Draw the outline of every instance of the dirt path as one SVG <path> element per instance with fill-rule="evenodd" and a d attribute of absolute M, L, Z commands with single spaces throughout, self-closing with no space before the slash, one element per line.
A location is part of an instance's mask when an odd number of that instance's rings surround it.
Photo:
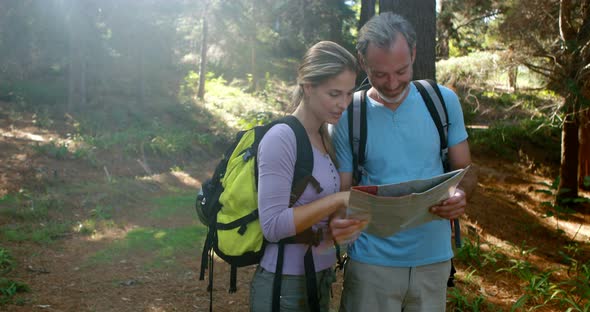
<path fill-rule="evenodd" d="M 123 178 L 113 188 L 128 188 L 113 195 L 107 192 L 114 184 L 106 182 L 103 170 L 92 166 L 85 160 L 67 159 L 58 160 L 40 154 L 32 147 L 36 139 L 60 135 L 41 131 L 30 124 L 14 125 L 5 113 L 0 118 L 0 160 L 0 196 L 16 192 L 22 187 L 49 183 L 52 190 L 61 190 L 63 196 L 68 195 L 67 191 L 88 181 L 104 181 L 96 184 L 96 192 L 86 193 L 79 191 L 67 199 L 61 198 L 62 209 L 50 216 L 72 221 L 73 226 L 97 213 L 97 203 L 106 202 L 115 206 L 107 223 L 90 235 L 71 230 L 51 243 L 18 242 L 2 239 L 2 246 L 10 250 L 17 266 L 6 276 L 30 285 L 31 292 L 17 295 L 22 305 L 12 304 L 0 306 L 0 310 L 8 311 L 208 311 L 209 302 L 205 281 L 198 281 L 201 239 L 177 242 L 170 240 L 171 249 L 167 248 L 166 237 L 182 237 L 185 230 L 189 233 L 202 233 L 192 206 L 191 196 L 199 182 L 207 176 L 216 160 L 210 160 L 199 168 L 190 168 L 184 173 L 168 173 L 135 180 L 132 175 Z M 545 178 L 533 175 L 517 164 L 507 164 L 475 155 L 475 163 L 480 173 L 479 192 L 474 196 L 463 222 L 465 235 L 473 241 L 477 238 L 504 248 L 525 244 L 529 248 L 536 248 L 531 261 L 543 268 L 558 265 L 560 259 L 555 252 L 572 236 L 581 241 L 590 239 L 590 217 L 578 214 L 572 223 L 562 222 L 563 235 L 556 234 L 554 220 L 541 218 L 540 202 L 547 199 L 535 191 Z M 229 281 L 228 266 L 219 262 L 215 267 L 214 311 L 247 311 L 249 281 L 254 268 L 240 269 L 238 276 L 238 293 L 229 295 L 227 291 Z M 491 270 L 475 292 L 482 290 L 491 296 L 487 299 L 508 310 L 521 294 L 521 281 L 509 274 L 496 272 Z M 169 205 L 176 213 L 156 215 L 161 212 L 158 201 L 179 196 L 178 205 Z M 342 278 L 340 277 L 334 288 L 333 306 L 337 308 Z M 7 228 L 17 222 L 1 215 L 0 226 Z M 469 274 L 470 268 L 459 262 L 460 278 Z M 148 247 L 133 246 L 133 237 L 141 237 Z M 460 281 L 457 287 L 469 291 L 474 286 Z M 129 162 L 119 166 L 137 166 Z M 141 173 L 141 169 L 135 167 L 134 174 Z M 582 228 L 576 228 L 575 224 L 582 224 Z"/>

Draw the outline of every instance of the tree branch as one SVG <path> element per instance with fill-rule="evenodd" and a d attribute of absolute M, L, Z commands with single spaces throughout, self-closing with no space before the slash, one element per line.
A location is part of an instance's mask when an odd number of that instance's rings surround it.
<path fill-rule="evenodd" d="M 465 23 L 462 24 L 458 26 L 453 29 L 455 32 L 459 30 L 460 28 L 468 26 L 473 23 L 478 21 L 484 19 L 497 16 L 503 13 L 503 11 L 498 9 L 498 10 L 491 13 L 476 17 L 471 19 Z"/>
<path fill-rule="evenodd" d="M 545 77 L 550 78 L 554 77 L 557 73 L 553 70 L 549 68 L 542 67 L 528 62 L 523 62 L 523 66 L 524 65 L 528 68 L 534 72 L 539 74 Z"/>
<path fill-rule="evenodd" d="M 579 79 L 581 80 L 585 80 L 584 77 L 590 74 L 590 64 L 586 64 L 584 67 L 579 70 L 578 75 Z"/>
<path fill-rule="evenodd" d="M 580 55 L 582 59 L 582 62 L 590 63 L 590 41 L 589 39 L 580 50 Z"/>

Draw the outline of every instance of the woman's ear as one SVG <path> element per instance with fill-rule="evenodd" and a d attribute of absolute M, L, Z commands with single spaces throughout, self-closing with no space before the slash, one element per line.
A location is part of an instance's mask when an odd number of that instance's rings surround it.
<path fill-rule="evenodd" d="M 301 85 L 304 95 L 304 96 L 308 96 L 309 95 L 311 91 L 312 85 L 308 83 L 304 84 L 302 84 L 302 87 Z"/>

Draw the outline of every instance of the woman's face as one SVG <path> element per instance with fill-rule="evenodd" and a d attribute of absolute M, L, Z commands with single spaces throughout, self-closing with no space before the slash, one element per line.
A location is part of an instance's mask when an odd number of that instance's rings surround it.
<path fill-rule="evenodd" d="M 351 101 L 355 88 L 355 84 L 356 74 L 348 69 L 338 75 L 318 85 L 313 86 L 309 84 L 304 85 L 304 89 L 310 109 L 319 120 L 332 124 L 336 124 Z"/>

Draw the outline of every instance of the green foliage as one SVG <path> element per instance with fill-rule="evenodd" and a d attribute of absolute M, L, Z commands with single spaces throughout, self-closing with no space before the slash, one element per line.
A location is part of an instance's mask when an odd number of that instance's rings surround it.
<path fill-rule="evenodd" d="M 461 261 L 479 267 L 484 267 L 490 264 L 495 266 L 501 261 L 505 260 L 506 256 L 498 251 L 496 246 L 492 245 L 488 243 L 481 243 L 478 235 L 475 242 L 468 238 L 463 239 L 463 246 L 457 251 L 456 258 Z M 481 248 L 485 246 L 488 248 Z"/>
<path fill-rule="evenodd" d="M 468 263 L 475 263 L 479 266 L 481 266 L 481 252 L 482 254 L 480 240 L 479 235 L 475 243 L 470 240 L 472 239 L 467 238 L 463 239 L 463 243 L 461 248 L 457 251 L 456 258 L 461 261 Z"/>
<path fill-rule="evenodd" d="M 568 271 L 569 279 L 559 283 L 559 289 L 554 292 L 549 300 L 559 303 L 558 304 L 562 307 L 567 308 L 567 311 L 573 311 L 586 312 L 590 311 L 590 261 L 582 264 L 577 261 L 573 261 Z"/>
<path fill-rule="evenodd" d="M 48 142 L 50 143 L 44 144 L 36 144 L 34 148 L 39 154 L 43 155 L 60 160 L 68 158 L 69 152 L 67 143 L 57 143 L 53 141 Z"/>
<path fill-rule="evenodd" d="M 481 295 L 471 296 L 462 292 L 459 288 L 456 287 L 449 290 L 448 293 L 447 301 L 451 306 L 453 311 L 462 312 L 477 312 L 482 311 L 485 306 L 485 297 Z"/>
<path fill-rule="evenodd" d="M 530 144 L 538 149 L 547 152 L 542 156 L 551 163 L 556 163 L 559 159 L 559 128 L 547 125 L 547 120 L 543 119 L 525 119 L 509 124 L 499 121 L 490 125 L 488 129 L 468 129 L 470 144 L 473 144 L 479 152 L 501 157 L 510 160 L 517 160 L 520 156 L 519 152 L 523 143 Z"/>
<path fill-rule="evenodd" d="M 184 127 L 184 124 L 178 125 L 165 124 L 154 118 L 151 123 L 146 123 L 131 125 L 127 128 L 120 131 L 112 132 L 107 129 L 94 135 L 88 135 L 84 134 L 80 135 L 81 140 L 86 144 L 93 147 L 85 149 L 92 152 L 95 149 L 106 150 L 120 148 L 132 155 L 142 155 L 142 153 L 148 153 L 161 156 L 172 156 L 181 153 L 187 153 L 197 147 L 210 149 L 216 141 L 215 135 L 208 133 L 201 133 L 197 132 L 192 129 Z M 94 155 L 93 152 L 88 154 L 84 152 L 80 152 L 80 156 L 87 155 Z"/>
<path fill-rule="evenodd" d="M 6 241 L 20 242 L 24 242 L 28 241 L 41 244 L 48 244 L 58 239 L 71 232 L 71 225 L 69 222 L 63 223 L 59 222 L 49 221 L 49 222 L 38 224 L 7 225 L 0 227 L 0 233 Z"/>
<path fill-rule="evenodd" d="M 478 89 L 491 89 L 500 86 L 506 86 L 508 88 L 509 81 L 508 76 L 508 72 L 517 66 L 517 86 L 520 88 L 539 88 L 545 84 L 540 75 L 532 72 L 524 67 L 509 61 L 505 52 L 476 51 L 467 55 L 454 57 L 445 60 L 441 60 L 436 63 L 436 76 L 438 81 L 443 84 L 450 85 L 458 85 Z"/>
<path fill-rule="evenodd" d="M 32 194 L 28 191 L 22 188 L 19 193 L 6 195 L 0 199 L 0 207 L 2 207 L 0 214 L 14 220 L 27 222 L 36 221 L 42 221 L 48 219 L 50 211 L 57 211 L 62 209 L 62 202 L 57 197 L 47 194 Z"/>
<path fill-rule="evenodd" d="M 247 87 L 247 84 L 242 81 L 234 80 L 230 85 L 222 76 L 208 79 L 206 86 L 207 93 L 205 107 L 213 116 L 225 123 L 234 130 L 247 128 L 253 125 L 266 122 L 275 116 L 281 115 L 282 103 L 276 100 L 268 101 L 270 99 L 275 98 L 275 91 L 271 91 L 274 87 L 252 94 L 245 93 L 242 89 Z M 219 128 L 218 124 L 213 126 Z M 268 85 L 275 85 L 273 82 Z"/>
<path fill-rule="evenodd" d="M 260 125 L 266 124 L 274 119 L 272 112 L 262 112 L 250 111 L 243 115 L 238 121 L 238 126 L 242 129 L 249 129 L 254 127 Z"/>
<path fill-rule="evenodd" d="M 18 293 L 29 292 L 31 291 L 30 287 L 27 284 L 9 279 L 0 276 L 0 306 L 3 305 L 8 304 L 13 302 L 14 298 Z"/>
<path fill-rule="evenodd" d="M 37 127 L 42 128 L 48 129 L 54 122 L 51 118 L 49 113 L 47 109 L 45 108 L 46 109 L 41 109 L 36 112 L 33 116 L 33 122 Z"/>
<path fill-rule="evenodd" d="M 558 202 L 556 199 L 559 192 L 568 192 L 568 188 L 563 188 L 559 191 L 560 177 L 558 177 L 550 184 L 543 182 L 536 183 L 543 186 L 543 188 L 534 190 L 535 192 L 542 193 L 550 196 L 552 200 L 540 202 L 545 209 L 545 217 L 555 217 L 557 230 L 560 234 L 564 232 L 559 227 L 559 220 L 568 220 L 576 211 L 570 207 L 570 203 L 581 203 L 590 202 L 590 199 L 584 198 L 566 198 Z"/>
<path fill-rule="evenodd" d="M 15 264 L 13 257 L 10 254 L 6 248 L 0 247 L 0 306 L 11 303 L 13 303 L 14 297 L 19 293 L 25 292 L 29 292 L 30 288 L 26 284 L 3 277 L 8 273 L 14 268 Z"/>
<path fill-rule="evenodd" d="M 199 74 L 193 70 L 189 70 L 189 72 L 185 75 L 184 79 L 184 83 L 180 85 L 177 97 L 180 103 L 188 103 L 192 102 L 192 98 L 196 96 L 198 90 L 199 82 Z"/>
<path fill-rule="evenodd" d="M 451 84 L 455 82 L 465 85 L 482 86 L 486 86 L 491 77 L 498 73 L 498 69 L 502 70 L 499 65 L 501 58 L 498 54 L 487 52 L 476 52 L 467 56 L 455 57 L 445 60 L 438 61 L 436 65 L 436 71 L 437 80 L 443 84 Z"/>
<path fill-rule="evenodd" d="M 67 94 L 64 93 L 67 89 L 63 81 L 56 79 L 51 80 L 21 80 L 6 84 L 6 85 L 0 88 L 0 94 L 4 94 L 9 95 L 7 99 L 13 101 L 18 100 L 24 105 L 30 107 L 46 107 L 42 111 L 47 111 L 48 107 L 55 109 L 57 105 L 67 102 Z M 41 125 L 47 125 L 42 122 L 44 121 L 49 121 L 46 119 L 41 121 Z"/>
<path fill-rule="evenodd" d="M 0 247 L 0 276 L 1 276 L 11 271 L 14 267 L 14 260 L 7 249 Z"/>
<path fill-rule="evenodd" d="M 103 220 L 107 220 L 112 218 L 114 209 L 110 206 L 106 206 L 98 205 L 95 208 L 90 211 L 91 216 L 96 219 Z"/>
<path fill-rule="evenodd" d="M 90 218 L 85 220 L 78 223 L 74 230 L 84 235 L 90 235 L 94 234 L 101 229 L 112 228 L 116 226 L 115 222 L 112 219 L 114 210 L 112 206 L 96 205 L 96 207 L 90 211 Z"/>
<path fill-rule="evenodd" d="M 192 253 L 204 239 L 202 236 L 206 234 L 206 230 L 203 226 L 180 227 L 167 229 L 147 228 L 137 228 L 127 233 L 125 238 L 114 243 L 92 256 L 89 265 L 105 262 L 111 262 L 123 258 L 129 254 L 146 254 L 146 259 L 150 259 L 148 265 L 152 265 L 166 261 L 173 264 L 175 255 L 182 253 Z"/>

